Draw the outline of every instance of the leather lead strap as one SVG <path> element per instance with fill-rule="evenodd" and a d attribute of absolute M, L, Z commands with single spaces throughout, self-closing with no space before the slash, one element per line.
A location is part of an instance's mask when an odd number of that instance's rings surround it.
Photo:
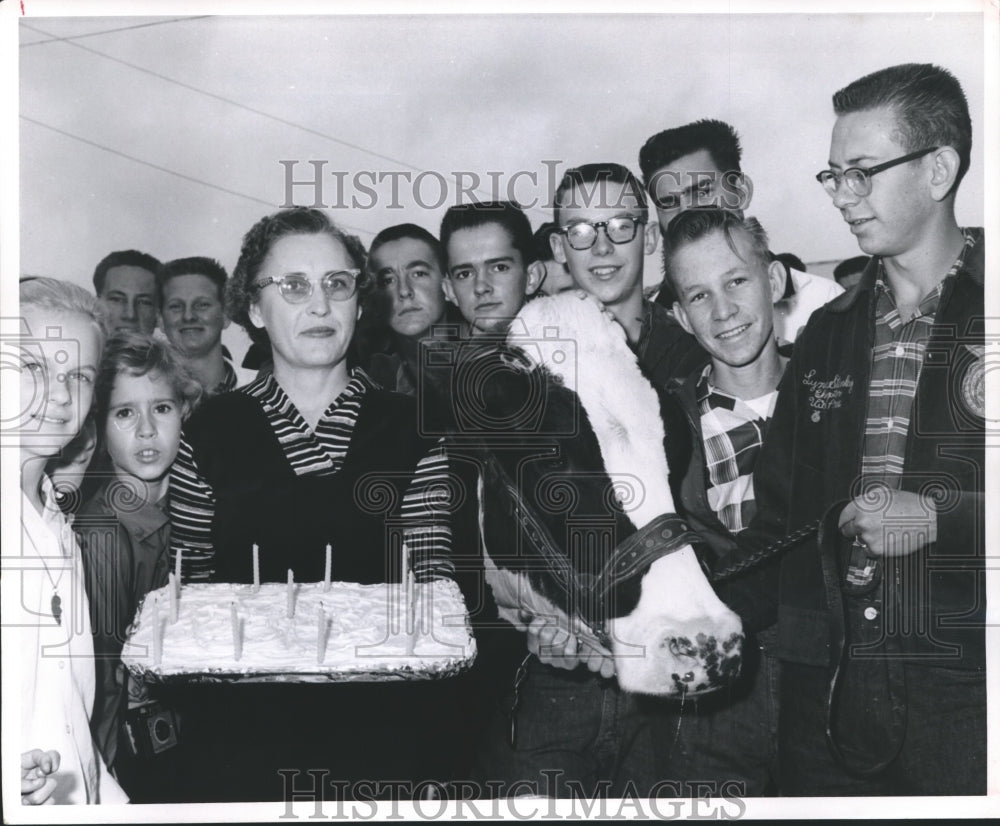
<path fill-rule="evenodd" d="M 713 582 L 721 582 L 743 574 L 816 534 L 820 525 L 820 520 L 816 520 L 805 525 L 788 534 L 781 539 L 756 549 L 750 554 L 743 554 L 738 558 L 734 560 L 727 556 L 718 562 L 723 566 L 710 570 L 709 579 Z"/>

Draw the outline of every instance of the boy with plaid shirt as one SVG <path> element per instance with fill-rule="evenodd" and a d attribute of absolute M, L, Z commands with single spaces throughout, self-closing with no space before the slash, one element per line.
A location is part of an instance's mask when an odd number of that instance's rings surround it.
<path fill-rule="evenodd" d="M 966 98 L 955 76 L 930 64 L 904 64 L 874 72 L 836 92 L 828 167 L 816 176 L 864 252 L 872 256 L 858 286 L 815 312 L 796 342 L 754 478 L 757 514 L 737 540 L 743 554 L 820 518 L 824 530 L 781 556 L 777 587 L 759 591 L 759 607 L 776 609 L 781 677 L 780 764 L 782 794 L 806 796 L 980 794 L 986 793 L 985 576 L 985 442 L 985 386 L 984 293 L 985 243 L 982 229 L 960 227 L 955 216 L 955 192 L 969 167 L 972 129 Z"/>
<path fill-rule="evenodd" d="M 780 262 L 770 262 L 767 237 L 759 223 L 720 208 L 685 211 L 672 221 L 664 247 L 664 275 L 679 298 L 674 305 L 674 316 L 712 358 L 708 366 L 694 370 L 672 395 L 686 415 L 692 435 L 692 457 L 681 487 L 681 503 L 686 519 L 718 557 L 735 549 L 735 537 L 749 522 L 755 510 L 753 473 L 777 397 L 777 388 L 787 360 L 778 350 L 773 328 L 773 298 L 783 290 L 785 272 Z M 695 700 L 656 719 L 657 776 L 693 785 L 683 793 L 701 794 L 693 784 L 713 783 L 713 793 L 759 796 L 776 791 L 777 741 L 777 663 L 773 655 L 773 629 L 763 630 L 744 649 L 743 675 L 727 690 Z M 720 595 L 743 617 L 746 631 L 758 630 L 763 621 L 744 608 L 735 589 L 720 589 Z"/>

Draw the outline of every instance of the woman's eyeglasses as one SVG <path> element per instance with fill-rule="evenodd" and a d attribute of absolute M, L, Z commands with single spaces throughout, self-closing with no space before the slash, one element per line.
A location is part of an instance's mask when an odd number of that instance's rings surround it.
<path fill-rule="evenodd" d="M 275 284 L 284 300 L 289 303 L 294 304 L 305 302 L 313 295 L 314 282 L 304 275 L 298 274 L 286 274 L 281 276 L 270 277 L 253 285 L 255 289 L 260 290 L 271 284 Z M 356 295 L 361 269 L 349 269 L 326 273 L 320 282 L 324 295 L 332 301 L 346 301 Z"/>

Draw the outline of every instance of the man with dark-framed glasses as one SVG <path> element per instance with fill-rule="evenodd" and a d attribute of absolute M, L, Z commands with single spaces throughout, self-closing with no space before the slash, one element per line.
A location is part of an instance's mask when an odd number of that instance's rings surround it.
<path fill-rule="evenodd" d="M 985 352 L 983 315 L 984 231 L 960 227 L 955 217 L 954 196 L 970 162 L 971 122 L 962 86 L 948 71 L 928 64 L 906 64 L 877 71 L 837 91 L 828 169 L 816 175 L 864 252 L 872 256 L 857 287 L 817 311 L 796 343 L 754 477 L 758 513 L 740 542 L 768 541 L 814 519 L 824 519 L 820 537 L 788 552 L 781 560 L 778 595 L 778 656 L 782 660 L 780 737 L 781 783 L 785 795 L 983 794 L 986 790 L 984 507 Z"/>

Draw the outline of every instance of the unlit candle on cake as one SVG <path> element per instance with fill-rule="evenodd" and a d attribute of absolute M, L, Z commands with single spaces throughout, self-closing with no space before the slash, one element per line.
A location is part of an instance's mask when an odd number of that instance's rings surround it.
<path fill-rule="evenodd" d="M 253 578 L 254 592 L 259 592 L 260 586 L 259 555 L 259 547 L 255 542 L 252 547 Z"/>
<path fill-rule="evenodd" d="M 287 574 L 287 594 L 286 615 L 289 619 L 294 616 L 293 575 L 292 569 L 288 569 Z"/>
<path fill-rule="evenodd" d="M 330 544 L 326 544 L 325 551 L 324 584 L 323 592 L 329 592 L 331 584 L 332 549 Z"/>
<path fill-rule="evenodd" d="M 412 570 L 408 574 L 406 582 L 407 592 L 407 599 L 412 621 L 415 616 L 416 608 L 416 584 L 415 575 Z"/>
<path fill-rule="evenodd" d="M 175 576 L 178 588 L 181 582 L 182 558 L 183 548 L 178 548 L 175 561 Z"/>
<path fill-rule="evenodd" d="M 234 660 L 239 661 L 242 655 L 242 638 L 240 632 L 240 623 L 237 611 L 237 607 L 235 602 L 231 602 L 231 615 L 233 639 L 234 651 Z"/>
<path fill-rule="evenodd" d="M 184 619 L 173 626 L 167 623 L 168 585 L 149 594 L 125 644 L 121 659 L 132 673 L 152 672 L 156 679 L 184 676 L 198 682 L 298 682 L 410 680 L 451 674 L 470 664 L 476 648 L 460 591 L 451 579 L 416 584 L 417 629 L 402 629 L 405 613 L 387 625 L 387 603 L 403 605 L 403 590 L 398 582 L 369 584 L 332 582 L 330 593 L 322 596 L 318 579 L 315 583 L 294 584 L 294 600 L 304 597 L 294 619 L 283 619 L 288 587 L 282 582 L 262 582 L 260 594 L 250 594 L 248 585 L 229 583 L 190 583 L 183 586 Z M 160 663 L 153 664 L 154 644 L 159 646 Z M 153 643 L 157 630 L 153 614 L 157 611 L 159 642 Z M 321 664 L 316 662 L 322 627 Z M 450 618 L 462 616 L 464 621 L 458 624 Z M 317 609 L 323 607 L 322 626 Z"/>
<path fill-rule="evenodd" d="M 318 606 L 317 613 L 317 664 L 322 664 L 324 655 L 325 644 L 326 619 L 324 607 L 322 603 Z"/>
<path fill-rule="evenodd" d="M 409 631 L 407 642 L 406 655 L 411 656 L 414 654 L 418 630 L 418 620 L 416 608 L 416 594 L 415 579 L 411 573 L 407 579 L 407 598 L 409 622 Z"/>
<path fill-rule="evenodd" d="M 403 540 L 401 548 L 400 583 L 400 592 L 403 603 L 400 612 L 400 622 L 402 626 L 402 631 L 406 632 L 409 628 L 404 624 L 408 621 L 409 613 L 409 573 L 410 569 L 409 556 L 409 549 L 405 540 Z"/>
<path fill-rule="evenodd" d="M 407 604 L 408 608 L 410 637 L 408 643 L 408 654 L 412 654 L 418 630 L 418 622 L 416 600 L 416 587 L 415 574 L 410 570 L 407 579 Z"/>
<path fill-rule="evenodd" d="M 178 597 L 179 581 L 175 574 L 171 573 L 168 578 L 169 580 L 170 620 L 171 624 L 176 623 L 178 619 Z"/>

